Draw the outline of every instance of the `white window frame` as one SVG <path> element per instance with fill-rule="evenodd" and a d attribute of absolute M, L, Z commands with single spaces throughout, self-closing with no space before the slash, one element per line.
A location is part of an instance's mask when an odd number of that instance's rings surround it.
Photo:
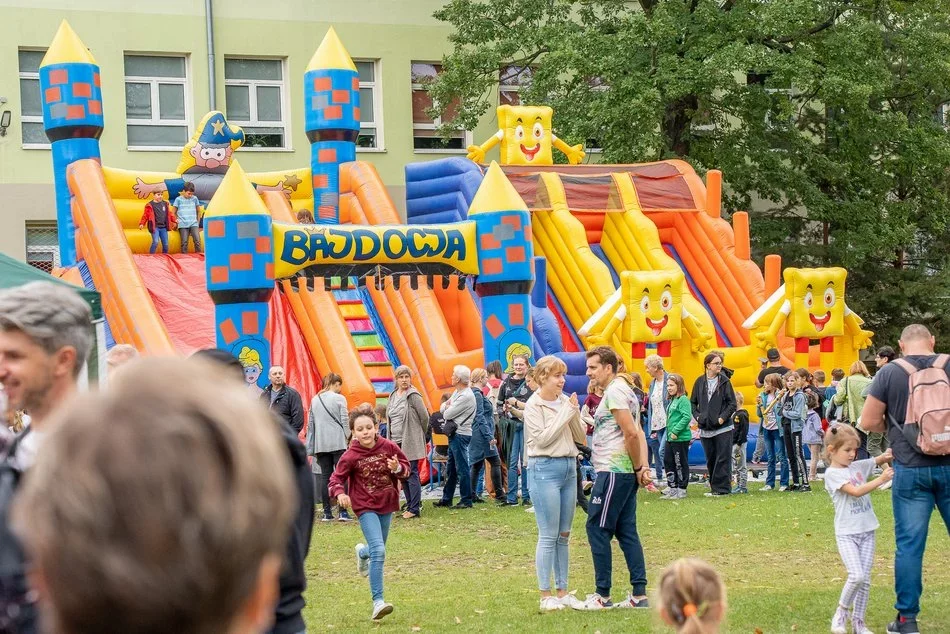
<path fill-rule="evenodd" d="M 518 105 L 521 105 L 521 95 L 520 95 L 522 87 L 520 84 L 502 84 L 501 82 L 504 78 L 501 76 L 507 68 L 511 68 L 512 65 L 504 65 L 500 71 L 499 77 L 498 94 L 498 106 L 502 105 L 501 97 L 502 93 L 515 93 L 518 97 Z"/>
<path fill-rule="evenodd" d="M 19 67 L 19 52 L 44 52 L 48 49 L 23 47 L 18 49 L 18 91 L 19 89 L 19 79 L 31 79 L 39 82 L 39 72 L 21 71 Z M 42 115 L 24 115 L 22 112 L 22 93 L 20 99 L 21 106 L 20 119 L 20 123 L 44 123 Z M 51 147 L 51 143 L 30 143 L 22 142 L 22 124 L 21 127 L 21 149 L 30 149 L 49 150 Z M 40 89 L 41 104 L 43 102 L 42 89 Z"/>
<path fill-rule="evenodd" d="M 55 235 L 57 231 L 57 223 L 54 219 L 53 221 L 27 221 L 25 224 L 25 258 L 28 265 L 31 260 L 31 256 L 42 255 L 52 255 L 52 268 L 57 268 L 61 266 L 60 253 L 58 244 L 51 246 L 31 246 L 29 238 L 32 231 L 46 231 L 51 232 Z"/>
<path fill-rule="evenodd" d="M 461 155 L 467 154 L 467 147 L 473 144 L 473 137 L 472 132 L 468 130 L 464 130 L 463 147 L 459 149 L 446 148 L 428 149 L 417 149 L 413 147 L 413 154 L 438 154 Z M 413 140 L 414 146 L 415 130 L 437 130 L 442 124 L 441 117 L 436 117 L 431 124 L 427 124 L 412 122 Z M 426 85 L 421 83 L 411 82 L 410 105 L 410 118 L 412 115 L 412 105 L 411 101 L 412 93 L 418 90 L 425 90 Z M 410 79 L 412 79 L 412 65 L 417 64 L 428 64 L 439 67 L 442 66 L 441 62 L 436 62 L 420 60 L 411 60 L 410 65 Z"/>
<path fill-rule="evenodd" d="M 373 104 L 374 126 L 376 130 L 376 147 L 370 148 L 356 146 L 356 153 L 386 153 L 386 147 L 383 126 L 384 122 L 383 113 L 382 60 L 377 58 L 355 58 L 353 63 L 372 63 L 374 70 L 374 81 L 370 82 L 359 81 L 359 89 L 370 88 L 373 93 Z M 363 106 L 362 102 L 360 106 L 362 112 Z"/>
<path fill-rule="evenodd" d="M 191 86 L 191 56 L 187 53 L 181 53 L 129 51 L 123 51 L 123 66 L 126 57 L 130 56 L 139 57 L 168 57 L 184 59 L 185 78 L 166 77 L 134 76 L 123 75 L 123 100 L 125 96 L 125 87 L 127 83 L 150 83 L 150 95 L 152 115 L 152 119 L 130 119 L 127 115 L 127 108 L 125 119 L 126 126 L 158 127 L 186 126 L 188 136 L 182 146 L 134 146 L 128 143 L 128 134 L 126 129 L 127 151 L 159 151 L 180 152 L 193 133 L 194 128 L 193 101 Z M 185 114 L 185 120 L 160 120 L 159 83 L 170 84 L 179 84 L 183 86 Z"/>
<path fill-rule="evenodd" d="M 261 121 L 255 118 L 248 121 L 228 118 L 228 122 L 241 127 L 281 127 L 284 131 L 284 145 L 277 147 L 253 147 L 246 145 L 241 145 L 241 151 L 262 152 L 293 152 L 288 103 L 288 93 L 286 82 L 288 66 L 286 57 L 227 55 L 224 59 L 259 61 L 279 61 L 281 65 L 281 80 L 262 80 L 228 79 L 226 75 L 224 80 L 225 86 L 244 86 L 248 88 L 249 94 L 249 108 L 252 115 L 256 118 L 257 112 L 257 86 L 278 87 L 280 94 L 281 118 L 279 122 L 269 121 Z"/>

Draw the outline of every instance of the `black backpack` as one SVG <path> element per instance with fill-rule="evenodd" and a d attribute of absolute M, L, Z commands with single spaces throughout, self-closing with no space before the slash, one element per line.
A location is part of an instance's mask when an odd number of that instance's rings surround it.
<path fill-rule="evenodd" d="M 26 575 L 26 564 L 24 552 L 12 532 L 9 515 L 13 497 L 22 480 L 22 471 L 16 464 L 14 458 L 18 444 L 31 432 L 28 426 L 11 444 L 0 460 L 0 634 L 32 634 L 37 631 L 35 598 L 29 590 Z"/>

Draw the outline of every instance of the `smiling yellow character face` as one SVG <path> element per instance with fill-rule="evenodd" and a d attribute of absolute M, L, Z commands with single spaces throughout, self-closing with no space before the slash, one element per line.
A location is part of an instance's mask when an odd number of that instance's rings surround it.
<path fill-rule="evenodd" d="M 519 106 L 501 105 L 497 111 L 500 129 L 504 135 L 500 149 L 502 165 L 551 165 L 553 161 L 552 145 L 553 141 L 552 126 L 553 110 L 546 106 Z"/>
<path fill-rule="evenodd" d="M 789 303 L 790 311 L 786 327 L 786 334 L 791 337 L 817 339 L 828 337 L 842 336 L 844 332 L 845 303 L 844 298 L 847 271 L 842 268 L 832 268 L 800 269 L 790 268 L 785 270 L 786 299 Z"/>
<path fill-rule="evenodd" d="M 684 276 L 681 271 L 629 271 L 621 274 L 622 303 L 627 309 L 627 315 L 623 325 L 622 340 L 626 342 L 647 343 L 678 340 L 682 338 L 682 299 Z"/>

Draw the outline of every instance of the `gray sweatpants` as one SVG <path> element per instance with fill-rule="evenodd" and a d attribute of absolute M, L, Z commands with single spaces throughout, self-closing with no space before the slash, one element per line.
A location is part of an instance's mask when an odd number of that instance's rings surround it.
<path fill-rule="evenodd" d="M 746 449 L 747 443 L 733 444 L 733 472 L 735 475 L 737 487 L 743 489 L 747 487 L 748 470 L 746 459 Z"/>

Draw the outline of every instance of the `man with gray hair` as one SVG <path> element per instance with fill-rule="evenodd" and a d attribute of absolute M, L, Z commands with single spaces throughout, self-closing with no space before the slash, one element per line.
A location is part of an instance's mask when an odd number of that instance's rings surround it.
<path fill-rule="evenodd" d="M 272 366 L 269 371 L 270 384 L 261 393 L 260 400 L 264 406 L 287 422 L 298 435 L 304 428 L 304 412 L 301 396 L 298 391 L 286 384 L 284 367 L 278 366 Z"/>
<path fill-rule="evenodd" d="M 470 368 L 458 364 L 453 370 L 451 381 L 455 390 L 449 400 L 443 403 L 440 408 L 445 418 L 444 430 L 449 437 L 449 457 L 447 465 L 448 473 L 442 499 L 433 506 L 451 507 L 457 485 L 460 489 L 460 501 L 454 508 L 472 508 L 473 503 L 468 450 L 472 434 L 472 424 L 475 418 L 477 407 L 475 397 L 469 386 L 471 375 Z"/>
<path fill-rule="evenodd" d="M 24 472 L 32 466 L 47 431 L 46 424 L 54 410 L 76 391 L 78 378 L 92 348 L 93 332 L 90 308 L 77 293 L 63 285 L 50 282 L 35 282 L 0 291 L 0 379 L 12 409 L 28 411 L 32 422 L 16 439 L 0 463 L 0 631 L 12 631 L 30 634 L 37 631 L 35 596 L 27 586 L 25 558 L 9 527 L 9 506 Z"/>

